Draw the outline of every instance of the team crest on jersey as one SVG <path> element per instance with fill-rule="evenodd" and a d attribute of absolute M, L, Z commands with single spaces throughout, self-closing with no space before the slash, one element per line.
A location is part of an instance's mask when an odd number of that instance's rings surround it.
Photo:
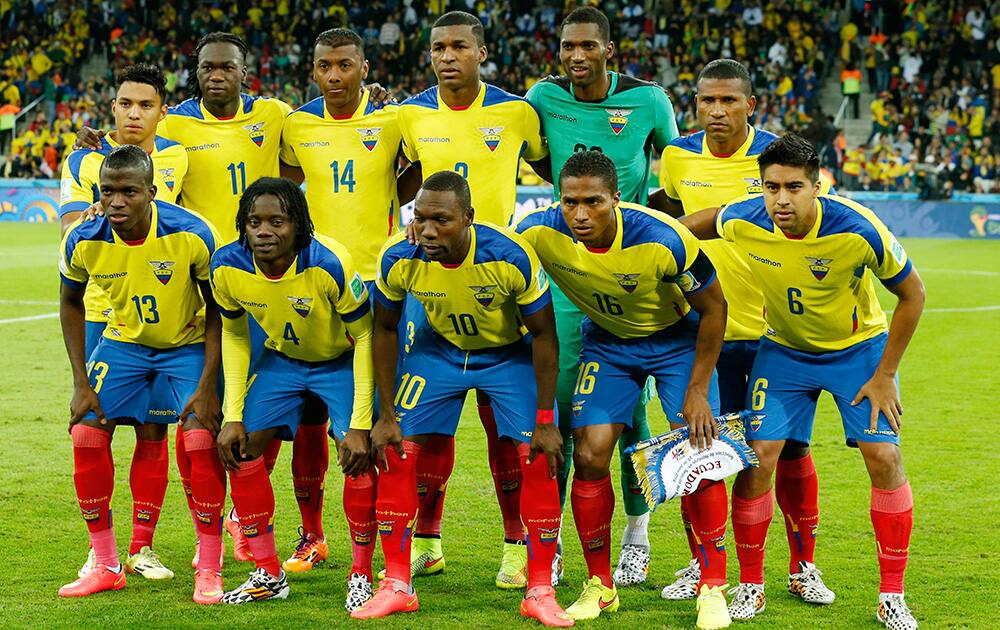
<path fill-rule="evenodd" d="M 638 273 L 629 274 L 619 273 L 613 273 L 612 275 L 616 278 L 620 286 L 628 293 L 633 293 L 637 287 L 638 283 L 637 278 L 642 274 Z"/>
<path fill-rule="evenodd" d="M 261 147 L 265 139 L 264 122 L 261 122 L 243 126 L 242 128 L 247 131 L 251 140 L 259 147 Z"/>
<path fill-rule="evenodd" d="M 495 297 L 495 293 L 496 285 L 482 286 L 470 285 L 469 288 L 472 289 L 475 294 L 475 298 L 483 307 L 487 307 L 491 304 Z"/>
<path fill-rule="evenodd" d="M 746 191 L 747 194 L 758 194 L 762 193 L 762 182 L 760 177 L 747 177 L 742 180 L 747 184 Z"/>
<path fill-rule="evenodd" d="M 377 146 L 379 139 L 379 135 L 382 130 L 379 126 L 374 128 L 355 128 L 356 132 L 360 135 L 361 142 L 368 151 L 373 151 Z"/>
<path fill-rule="evenodd" d="M 816 258 L 807 256 L 805 258 L 810 262 L 809 269 L 816 279 L 822 281 L 826 276 L 830 269 L 828 265 L 833 260 L 831 259 Z"/>
<path fill-rule="evenodd" d="M 176 181 L 174 177 L 175 168 L 164 168 L 158 170 L 162 178 L 164 183 L 171 192 L 174 190 L 175 185 Z"/>
<path fill-rule="evenodd" d="M 287 298 L 290 302 L 292 307 L 300 316 L 304 318 L 309 314 L 311 307 L 310 303 L 313 301 L 313 298 L 307 297 L 303 297 L 287 296 Z"/>
<path fill-rule="evenodd" d="M 626 126 L 628 122 L 628 116 L 634 111 L 630 109 L 607 109 L 605 110 L 609 115 L 608 121 L 615 135 L 619 135 Z"/>
<path fill-rule="evenodd" d="M 501 141 L 500 133 L 504 130 L 504 127 L 499 126 L 497 127 L 489 127 L 479 128 L 479 130 L 483 135 L 483 140 L 486 146 L 491 152 L 495 152 Z"/>
<path fill-rule="evenodd" d="M 154 274 L 161 284 L 166 285 L 172 277 L 172 272 L 171 267 L 175 265 L 175 261 L 148 261 Z"/>

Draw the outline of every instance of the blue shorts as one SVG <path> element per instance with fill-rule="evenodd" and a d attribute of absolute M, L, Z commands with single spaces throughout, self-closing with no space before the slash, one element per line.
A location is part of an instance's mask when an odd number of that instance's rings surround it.
<path fill-rule="evenodd" d="M 331 423 L 328 432 L 337 439 L 344 438 L 349 428 L 353 407 L 354 390 L 353 367 L 353 353 L 348 352 L 334 360 L 322 362 L 309 362 L 293 359 L 275 351 L 264 349 L 253 366 L 244 405 L 243 421 L 247 432 L 253 432 L 276 428 L 279 439 L 292 440 L 296 434 L 307 398 L 312 396 L 324 401 Z"/>
<path fill-rule="evenodd" d="M 582 327 L 583 338 L 578 378 L 572 401 L 572 427 L 617 423 L 632 428 L 633 411 L 650 376 L 655 379 L 657 393 L 669 423 L 681 422 L 677 416 L 682 408 L 694 361 L 698 325 L 697 318 L 692 316 L 650 336 L 633 339 L 621 339 L 604 330 L 585 317 Z M 717 376 L 713 373 L 708 400 L 713 412 L 718 413 L 719 397 Z"/>
<path fill-rule="evenodd" d="M 521 341 L 502 347 L 468 352 L 458 349 L 429 328 L 418 324 L 415 342 L 404 353 L 398 368 L 395 404 L 404 436 L 431 434 L 455 435 L 467 393 L 474 389 L 489 396 L 499 435 L 523 442 L 529 442 L 534 428 L 537 408 L 537 391 L 530 344 Z"/>
<path fill-rule="evenodd" d="M 876 431 L 869 430 L 871 406 L 867 398 L 855 407 L 851 403 L 858 391 L 873 375 L 881 359 L 888 335 L 883 334 L 840 351 L 821 353 L 802 352 L 788 348 L 766 338 L 762 338 L 750 378 L 750 390 L 747 394 L 746 407 L 765 415 L 761 420 L 749 422 L 747 440 L 793 440 L 810 443 L 817 399 L 823 390 L 832 395 L 841 414 L 847 442 L 887 442 L 899 444 L 899 437 L 892 430 L 885 416 L 880 413 Z"/>
<path fill-rule="evenodd" d="M 150 405 L 147 411 L 148 422 L 157 423 L 163 423 L 163 417 L 177 416 L 183 408 L 183 404 L 187 404 L 185 400 L 180 407 L 175 407 L 172 402 L 172 397 L 160 394 L 171 391 L 166 383 L 164 377 L 156 376 L 154 380 L 154 385 L 150 398 Z M 98 322 L 86 321 L 85 325 L 86 341 L 86 356 L 90 357 L 102 338 L 107 322 Z"/>
<path fill-rule="evenodd" d="M 102 338 L 90 356 L 87 366 L 91 386 L 97 394 L 107 419 L 124 420 L 123 424 L 147 423 L 170 424 L 177 422 L 177 415 L 195 392 L 204 367 L 204 343 L 199 343 L 168 349 L 157 349 L 141 345 Z M 166 405 L 167 411 L 153 411 L 149 402 L 154 399 Z M 90 411 L 83 419 L 96 419 L 96 415 Z"/>
<path fill-rule="evenodd" d="M 759 341 L 727 341 L 723 344 L 716 368 L 718 376 L 720 395 L 720 411 L 724 414 L 744 410 L 747 392 L 747 384 L 758 348 Z"/>

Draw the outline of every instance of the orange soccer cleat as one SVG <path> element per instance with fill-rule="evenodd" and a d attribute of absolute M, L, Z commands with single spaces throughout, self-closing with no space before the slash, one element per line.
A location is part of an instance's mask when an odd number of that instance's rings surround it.
<path fill-rule="evenodd" d="M 214 571 L 207 569 L 203 569 L 195 572 L 194 580 L 195 586 L 192 600 L 198 604 L 208 605 L 220 603 L 224 593 L 222 576 Z"/>
<path fill-rule="evenodd" d="M 521 603 L 520 612 L 522 616 L 535 619 L 547 627 L 570 627 L 574 625 L 574 620 L 566 614 L 555 598 L 555 590 L 550 586 L 539 586 L 530 589 Z"/>
<path fill-rule="evenodd" d="M 123 568 L 118 573 L 111 571 L 106 565 L 98 564 L 91 571 L 81 578 L 60 588 L 58 594 L 62 597 L 83 597 L 107 590 L 119 590 L 125 587 L 126 583 L 125 572 Z"/>
<path fill-rule="evenodd" d="M 254 558 L 247 539 L 242 529 L 237 517 L 233 519 L 234 513 L 230 512 L 224 519 L 224 526 L 227 532 L 231 535 L 234 545 L 233 553 L 236 560 L 242 562 L 253 562 Z"/>
<path fill-rule="evenodd" d="M 414 589 L 405 587 L 398 581 L 394 579 L 384 579 L 380 584 L 378 592 L 362 606 L 351 613 L 351 617 L 355 619 L 367 619 L 384 617 L 394 613 L 407 612 L 416 612 L 419 608 L 419 602 Z"/>
<path fill-rule="evenodd" d="M 325 539 L 321 540 L 309 534 L 302 533 L 299 542 L 293 555 L 282 563 L 282 568 L 287 572 L 295 573 L 310 571 L 315 565 L 325 561 L 328 557 L 329 550 Z"/>

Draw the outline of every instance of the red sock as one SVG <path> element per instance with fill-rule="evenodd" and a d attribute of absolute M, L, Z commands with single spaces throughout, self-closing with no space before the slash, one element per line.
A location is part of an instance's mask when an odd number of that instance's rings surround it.
<path fill-rule="evenodd" d="M 185 449 L 191 462 L 191 485 L 192 499 L 195 506 L 196 528 L 201 549 L 198 569 L 210 569 L 218 572 L 221 568 L 219 554 L 209 552 L 221 546 L 222 514 L 226 491 L 225 471 L 218 454 L 215 439 L 209 431 L 202 429 L 183 431 Z M 214 538 L 220 538 L 218 544 Z"/>
<path fill-rule="evenodd" d="M 446 486 L 454 467 L 455 455 L 455 441 L 453 436 L 433 435 L 421 447 L 416 469 L 417 490 L 419 505 L 418 518 L 415 529 L 415 536 L 428 537 L 441 537 L 441 523 Z"/>
<path fill-rule="evenodd" d="M 732 519 L 734 536 L 740 568 L 740 583 L 764 584 L 763 568 L 765 547 L 768 528 L 774 514 L 774 493 L 770 490 L 761 496 L 751 499 L 744 499 L 734 495 L 732 499 Z"/>
<path fill-rule="evenodd" d="M 775 492 L 778 504 L 784 516 L 785 526 L 790 552 L 789 573 L 799 573 L 799 561 L 813 563 L 818 525 L 818 479 L 811 453 L 800 459 L 778 461 L 775 484 Z"/>
<path fill-rule="evenodd" d="M 691 502 L 690 495 L 685 495 L 680 497 L 681 515 L 682 521 L 691 554 L 691 558 L 700 561 L 699 552 L 699 541 L 695 535 L 690 515 L 691 508 L 690 505 Z"/>
<path fill-rule="evenodd" d="M 196 514 L 195 504 L 192 496 L 190 483 L 191 473 L 191 462 L 186 450 L 183 437 L 184 433 L 179 425 L 176 430 L 175 449 L 175 455 L 182 487 L 194 525 L 197 529 L 198 522 Z"/>
<path fill-rule="evenodd" d="M 386 455 L 388 470 L 379 472 L 378 493 L 376 503 L 376 515 L 386 567 L 386 577 L 401 581 L 405 584 L 410 584 L 411 532 L 418 510 L 416 487 L 416 467 L 422 448 L 414 442 L 403 441 L 406 459 L 402 459 L 395 448 L 386 448 Z"/>
<path fill-rule="evenodd" d="M 549 477 L 548 462 L 544 456 L 537 456 L 531 464 L 526 463 L 531 446 L 522 443 L 517 448 L 520 458 L 524 483 L 520 496 L 521 501 L 520 510 L 527 531 L 528 575 L 527 590 L 539 586 L 548 586 L 551 582 L 551 568 L 559 535 L 561 512 L 557 479 Z"/>
<path fill-rule="evenodd" d="M 322 522 L 324 484 L 329 462 L 329 442 L 327 438 L 326 423 L 319 425 L 300 425 L 293 442 L 292 473 L 295 494 L 302 520 L 303 529 L 306 534 L 310 534 L 321 540 L 325 538 Z"/>
<path fill-rule="evenodd" d="M 489 405 L 478 405 L 479 415 L 487 436 L 488 457 L 503 522 L 505 540 L 512 542 L 524 541 L 526 535 L 520 512 L 521 478 L 521 465 L 517 447 L 511 440 L 500 440 L 493 411 Z"/>
<path fill-rule="evenodd" d="M 351 573 L 359 573 L 372 579 L 372 561 L 375 549 L 375 535 L 376 527 L 375 508 L 377 496 L 377 475 L 374 468 L 370 469 L 356 477 L 345 477 L 343 496 L 344 510 L 350 530 L 352 549 L 352 566 Z"/>
<path fill-rule="evenodd" d="M 166 439 L 157 441 L 137 439 L 130 472 L 130 484 L 133 502 L 133 519 L 132 536 L 129 547 L 129 554 L 137 553 L 144 546 L 152 546 L 153 536 L 163 502 L 168 482 L 168 452 Z"/>
<path fill-rule="evenodd" d="M 267 445 L 262 456 L 264 460 L 266 470 L 270 474 L 273 470 L 280 452 L 283 441 L 279 438 L 273 438 Z"/>
<path fill-rule="evenodd" d="M 114 486 L 114 467 L 111 451 L 111 433 L 97 428 L 78 424 L 71 429 L 74 457 L 74 480 L 76 492 L 82 515 L 88 527 L 91 545 L 95 552 L 97 562 L 113 568 L 119 565 L 112 523 L 112 516 L 110 507 Z"/>
<path fill-rule="evenodd" d="M 720 586 L 726 583 L 727 557 L 725 549 L 725 535 L 728 517 L 728 498 L 725 484 L 722 480 L 708 483 L 703 483 L 700 488 L 690 495 L 690 514 L 694 534 L 700 542 L 699 549 L 699 562 L 701 569 L 701 579 L 698 585 Z"/>
<path fill-rule="evenodd" d="M 908 556 L 908 550 L 913 521 L 913 499 L 911 485 L 907 482 L 893 490 L 885 490 L 872 487 L 871 498 L 871 518 L 874 528 L 881 580 L 880 593 L 903 593 L 904 577 Z"/>
<path fill-rule="evenodd" d="M 609 475 L 598 481 L 587 481 L 574 478 L 571 493 L 571 503 L 573 513 L 588 569 L 588 576 L 598 576 L 606 587 L 613 587 L 610 564 L 610 541 L 611 525 L 615 503 L 615 495 Z"/>
<path fill-rule="evenodd" d="M 275 507 L 273 490 L 263 457 L 240 463 L 240 470 L 230 473 L 232 488 L 231 494 L 234 505 L 240 516 L 240 525 L 245 535 L 258 568 L 263 568 L 271 575 L 277 577 L 280 573 L 280 568 L 273 531 L 273 518 Z"/>

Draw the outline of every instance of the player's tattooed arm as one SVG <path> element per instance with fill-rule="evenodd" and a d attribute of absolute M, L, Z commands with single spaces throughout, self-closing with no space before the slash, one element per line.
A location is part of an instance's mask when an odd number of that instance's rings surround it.
<path fill-rule="evenodd" d="M 281 161 L 279 166 L 280 172 L 280 176 L 284 178 L 290 179 L 296 183 L 301 185 L 305 178 L 303 170 L 300 166 L 293 166 Z"/>
<path fill-rule="evenodd" d="M 79 422 L 86 413 L 93 410 L 101 424 L 106 424 L 107 420 L 101 407 L 96 393 L 90 384 L 86 366 L 85 335 L 85 310 L 83 302 L 85 287 L 72 287 L 63 282 L 60 289 L 60 320 L 64 341 L 72 370 L 74 390 L 70 405 L 70 414 L 69 429 Z"/>
<path fill-rule="evenodd" d="M 851 404 L 856 405 L 866 398 L 871 402 L 870 430 L 877 431 L 878 416 L 880 412 L 886 416 L 893 431 L 898 435 L 901 428 L 901 418 L 903 411 L 895 379 L 900 361 L 915 331 L 924 306 L 925 298 L 925 287 L 914 268 L 901 283 L 886 288 L 899 298 L 891 320 L 888 338 L 881 360 L 874 374 L 860 389 Z"/>
<path fill-rule="evenodd" d="M 371 443 L 376 459 L 376 465 L 387 471 L 386 448 L 395 448 L 402 459 L 406 457 L 402 444 L 402 432 L 394 407 L 396 370 L 399 351 L 398 327 L 401 311 L 388 309 L 376 300 L 373 349 L 373 358 L 376 389 L 379 393 L 379 410 L 378 417 L 371 431 Z"/>
<path fill-rule="evenodd" d="M 682 216 L 678 219 L 700 240 L 708 240 L 720 238 L 716 226 L 716 221 L 720 208 L 707 208 L 686 216 Z"/>
<path fill-rule="evenodd" d="M 204 428 L 217 435 L 220 429 L 221 404 L 218 395 L 218 373 L 221 361 L 221 332 L 222 328 L 221 317 L 209 281 L 199 281 L 199 286 L 205 305 L 205 351 L 204 366 L 196 390 L 178 416 L 182 424 L 191 415 Z"/>
<path fill-rule="evenodd" d="M 76 149 L 86 149 L 97 150 L 101 148 L 102 141 L 103 137 L 107 134 L 107 130 L 93 129 L 86 126 L 77 131 L 77 138 L 73 148 Z"/>
<path fill-rule="evenodd" d="M 531 450 L 527 461 L 531 463 L 538 454 L 547 458 L 550 477 L 555 478 L 559 467 L 563 464 L 562 438 L 557 424 L 553 422 L 553 413 L 558 372 L 558 344 L 553 307 L 549 304 L 524 318 L 525 325 L 532 334 L 532 356 L 537 388 L 537 405 L 538 413 L 530 444 Z"/>
<path fill-rule="evenodd" d="M 713 374 L 722 345 L 726 326 L 727 307 L 719 281 L 713 281 L 694 293 L 686 294 L 687 301 L 700 317 L 693 365 L 681 413 L 683 420 L 688 426 L 690 443 L 693 448 L 708 448 L 713 440 L 718 438 L 718 428 L 708 401 L 708 396 Z M 698 257 L 692 266 L 711 264 L 703 252 L 699 252 Z"/>
<path fill-rule="evenodd" d="M 668 196 L 663 188 L 659 188 L 648 196 L 647 206 L 664 213 L 672 217 L 679 219 L 684 216 L 684 211 L 683 206 L 679 200 L 672 199 Z"/>

